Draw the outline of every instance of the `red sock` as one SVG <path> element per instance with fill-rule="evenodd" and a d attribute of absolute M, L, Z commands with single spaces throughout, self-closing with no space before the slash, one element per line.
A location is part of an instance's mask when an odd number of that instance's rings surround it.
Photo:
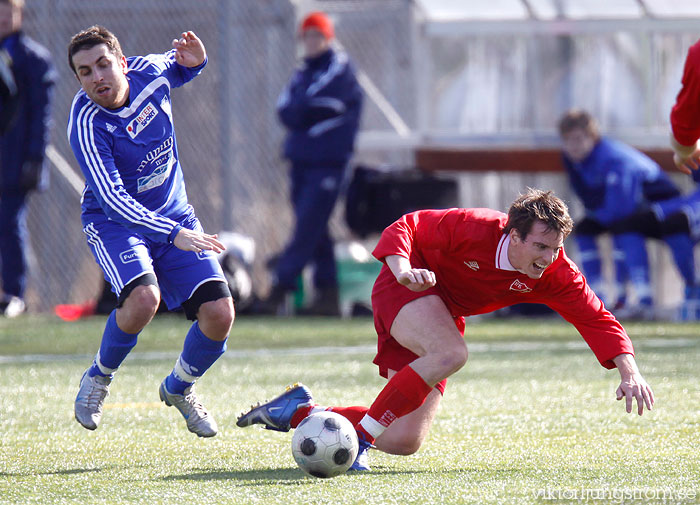
<path fill-rule="evenodd" d="M 296 428 L 300 422 L 310 414 L 315 405 L 309 406 L 303 406 L 299 407 L 292 417 L 290 423 L 291 428 Z"/>
<path fill-rule="evenodd" d="M 324 409 L 327 411 L 331 411 L 339 414 L 345 417 L 355 426 L 364 416 L 368 410 L 368 408 L 363 406 L 352 406 L 350 407 L 328 407 Z M 309 416 L 314 408 L 323 408 L 318 405 L 313 405 L 311 406 L 304 406 L 299 408 L 293 415 L 290 421 L 291 428 L 296 428 L 301 421 L 308 416 Z"/>
<path fill-rule="evenodd" d="M 367 441 L 371 443 L 396 419 L 410 413 L 421 406 L 432 389 L 410 366 L 406 366 L 393 376 L 372 404 L 364 418 L 356 426 L 356 430 L 364 435 Z"/>
<path fill-rule="evenodd" d="M 354 425 L 358 424 L 367 412 L 369 408 L 362 406 L 352 406 L 350 407 L 329 407 L 325 410 L 334 412 L 339 414 L 345 417 Z"/>

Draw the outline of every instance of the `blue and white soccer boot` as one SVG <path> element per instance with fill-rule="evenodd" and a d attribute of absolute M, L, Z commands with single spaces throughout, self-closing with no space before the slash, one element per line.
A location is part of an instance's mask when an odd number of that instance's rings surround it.
<path fill-rule="evenodd" d="M 166 389 L 165 380 L 161 384 L 159 390 L 160 399 L 168 406 L 175 406 L 180 412 L 186 421 L 188 430 L 200 437 L 212 437 L 216 435 L 218 431 L 217 423 L 202 404 L 191 386 L 184 390 L 184 394 L 179 394 L 171 393 Z"/>
<path fill-rule="evenodd" d="M 243 413 L 238 417 L 237 426 L 242 427 L 246 427 L 255 424 L 263 424 L 266 429 L 283 432 L 287 432 L 291 429 L 290 422 L 295 412 L 301 407 L 313 405 L 313 398 L 309 389 L 301 383 L 295 383 L 294 385 L 288 386 L 285 392 L 272 400 L 253 406 L 247 413 Z"/>
<path fill-rule="evenodd" d="M 348 470 L 349 471 L 370 471 L 368 452 L 370 448 L 375 448 L 375 446 L 364 439 L 363 435 L 358 433 L 358 443 L 359 447 L 357 456 L 354 462 Z"/>
<path fill-rule="evenodd" d="M 109 376 L 96 375 L 92 377 L 88 375 L 87 369 L 81 379 L 78 393 L 75 402 L 75 418 L 85 428 L 91 430 L 95 430 L 98 426 L 101 420 L 103 409 L 104 400 L 109 395 L 109 385 L 113 379 Z"/>

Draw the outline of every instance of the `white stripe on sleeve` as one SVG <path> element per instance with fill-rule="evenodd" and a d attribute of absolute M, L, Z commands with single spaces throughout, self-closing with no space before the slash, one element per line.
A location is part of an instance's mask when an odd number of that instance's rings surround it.
<path fill-rule="evenodd" d="M 135 208 L 124 204 L 113 181 L 99 156 L 99 152 L 95 142 L 93 127 L 93 120 L 99 109 L 91 104 L 87 104 L 81 111 L 77 120 L 80 148 L 88 169 L 95 183 L 97 189 L 104 202 L 125 219 L 136 224 L 149 228 L 157 233 L 169 234 L 177 223 L 162 216 L 155 216 L 142 207 Z"/>
<path fill-rule="evenodd" d="M 311 96 L 315 94 L 330 83 L 335 77 L 343 72 L 348 63 L 347 55 L 343 53 L 336 53 L 334 58 L 328 69 L 312 84 L 307 89 L 306 95 Z"/>

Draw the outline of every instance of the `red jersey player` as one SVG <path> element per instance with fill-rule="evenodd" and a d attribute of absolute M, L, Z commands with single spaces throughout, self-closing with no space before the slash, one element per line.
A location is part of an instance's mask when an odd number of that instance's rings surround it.
<path fill-rule="evenodd" d="M 700 153 L 697 142 L 700 137 L 700 100 L 700 40 L 689 49 L 684 68 L 682 80 L 682 88 L 677 97 L 676 103 L 672 109 L 670 120 L 672 129 L 671 138 L 671 145 L 674 151 L 674 162 L 681 171 L 690 174 L 692 170 L 697 170 L 700 165 Z"/>
<path fill-rule="evenodd" d="M 489 209 L 424 210 L 405 215 L 386 229 L 373 253 L 384 265 L 374 286 L 372 297 L 375 325 L 379 340 L 375 363 L 388 382 L 370 407 L 320 407 L 314 403 L 310 392 L 304 385 L 296 385 L 274 400 L 258 406 L 239 418 L 237 425 L 264 424 L 266 428 L 282 431 L 295 427 L 305 416 L 320 410 L 331 410 L 347 417 L 356 427 L 361 448 L 353 469 L 369 469 L 366 450 L 372 446 L 391 454 L 412 454 L 420 447 L 428 432 L 445 389 L 446 378 L 463 367 L 469 354 L 463 337 L 465 316 L 484 313 L 521 302 L 545 303 L 576 327 L 604 367 L 618 369 L 622 381 L 616 392 L 618 400 L 625 398 L 627 412 L 631 412 L 635 399 L 639 416 L 643 414 L 644 404 L 650 410 L 654 402 L 653 392 L 638 370 L 630 340 L 623 328 L 589 288 L 582 274 L 561 247 L 573 224 L 565 204 L 550 192 L 530 190 L 511 205 L 508 215 Z"/>

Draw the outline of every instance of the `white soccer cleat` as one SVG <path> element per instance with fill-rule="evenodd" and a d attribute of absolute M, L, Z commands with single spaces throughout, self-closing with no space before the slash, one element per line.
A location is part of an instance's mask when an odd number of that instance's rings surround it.
<path fill-rule="evenodd" d="M 81 379 L 79 391 L 75 401 L 75 418 L 85 428 L 91 430 L 95 430 L 98 426 L 101 420 L 103 409 L 104 400 L 109 395 L 109 384 L 113 381 L 111 377 L 97 375 L 91 378 L 86 370 Z"/>
<path fill-rule="evenodd" d="M 195 393 L 192 386 L 185 389 L 184 394 L 174 394 L 167 391 L 164 380 L 161 384 L 159 390 L 160 399 L 168 406 L 174 406 L 178 409 L 185 419 L 187 423 L 188 430 L 201 437 L 212 437 L 216 435 L 218 431 L 217 423 L 202 404 Z"/>

